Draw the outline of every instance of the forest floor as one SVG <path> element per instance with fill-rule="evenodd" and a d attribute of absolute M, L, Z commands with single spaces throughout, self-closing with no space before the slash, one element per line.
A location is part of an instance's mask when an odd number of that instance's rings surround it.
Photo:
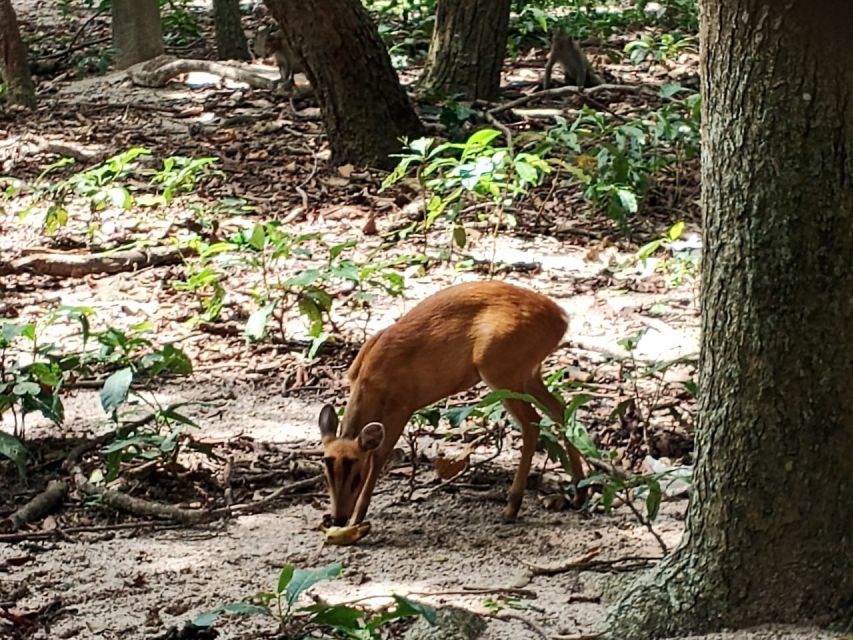
<path fill-rule="evenodd" d="M 359 600 L 378 607 L 397 593 L 431 604 L 463 606 L 488 616 L 484 638 L 578 638 L 595 632 L 624 568 L 651 564 L 680 541 L 688 500 L 683 494 L 667 497 L 650 528 L 624 504 L 611 510 L 573 511 L 554 498 L 566 479 L 540 451 L 518 524 L 497 523 L 518 452 L 516 436 L 477 424 L 462 432 L 447 423 L 412 425 L 370 508 L 371 533 L 354 547 L 325 546 L 319 524 L 326 509 L 316 416 L 324 402 L 345 403 L 345 370 L 365 336 L 395 320 L 425 296 L 453 283 L 495 276 L 548 294 L 568 311 L 571 322 L 566 341 L 546 363 L 547 371 L 564 370 L 563 390 L 581 401 L 575 417 L 599 448 L 614 452 L 614 463 L 636 473 L 691 464 L 698 310 L 693 247 L 698 246 L 698 166 L 695 159 L 655 180 L 630 235 L 583 198 L 577 185 L 553 175 L 514 209 L 517 225 L 494 234 L 492 219 L 466 221 L 466 245 L 451 249 L 450 230 L 439 223 L 427 233 L 402 234 L 424 202 L 408 182 L 381 192 L 382 172 L 327 167 L 328 150 L 316 106 L 310 98 L 292 104 L 273 93 L 195 73 L 157 89 L 135 87 L 121 74 L 87 77 L 95 62 L 80 49 L 60 57 L 50 45 L 68 16 L 79 26 L 90 14 L 81 3 L 68 3 L 60 17 L 49 3 L 32 2 L 18 9 L 23 30 L 44 69 L 36 114 L 9 113 L 0 118 L 0 174 L 8 193 L 0 218 L 0 320 L 35 324 L 40 345 L 68 354 L 84 347 L 77 320 L 68 315 L 50 316 L 59 307 L 89 308 L 91 331 L 147 340 L 142 352 L 173 343 L 192 360 L 193 373 L 140 381 L 122 411 L 122 420 L 148 415 L 152 408 L 175 407 L 196 426 L 183 433 L 178 457 L 130 457 L 122 462 L 120 490 L 158 503 L 204 509 L 257 502 L 262 507 L 205 525 L 187 526 L 113 510 L 72 488 L 61 510 L 0 536 L 0 633 L 15 638 L 154 638 L 206 611 L 273 588 L 285 563 L 306 569 L 340 561 L 347 568 L 343 577 L 316 585 L 310 594 L 331 603 Z M 6 518 L 55 479 L 69 477 L 63 464 L 77 445 L 117 429 L 102 408 L 98 390 L 111 369 L 108 357 L 69 378 L 63 389 L 64 419 L 61 427 L 35 413 L 27 416 L 28 477 L 24 483 L 11 464 L 0 463 L 0 519 Z M 52 268 L 26 261 L 73 254 L 85 260 L 100 251 L 181 246 L 177 259 L 115 273 L 47 274 Z M 312 355 L 309 323 L 280 283 L 313 270 L 327 275 L 319 281 L 332 304 L 325 326 L 331 338 Z M 281 255 L 235 250 L 229 262 L 195 256 L 190 247 L 215 244 L 271 220 L 279 221 Z M 200 171 L 188 190 L 165 202 L 152 176 L 165 156 L 217 157 L 216 172 Z M 652 65 L 640 70 L 595 56 L 595 63 L 624 83 L 659 83 L 696 72 L 695 53 L 670 66 Z M 507 63 L 506 100 L 536 89 L 545 55 L 540 50 Z M 677 219 L 684 220 L 687 249 L 679 262 L 672 254 L 636 260 L 641 244 L 662 237 Z M 222 638 L 276 637 L 270 618 L 223 616 L 215 625 Z M 533 130 L 579 108 L 582 97 L 543 99 L 535 110 L 520 116 Z M 262 340 L 249 341 L 243 330 L 271 291 L 282 297 Z M 448 483 L 432 470 L 436 459 L 461 452 L 474 440 L 468 472 Z M 814 630 L 771 628 L 706 638 L 840 638 Z M 104 175 L 79 180 L 79 172 L 138 145 L 150 151 Z M 106 457 L 95 446 L 73 460 L 91 481 L 105 471 Z M 83 39 L 93 48 L 109 31 L 104 14 L 88 23 Z M 638 108 L 638 94 L 608 96 L 608 108 L 627 113 Z M 2 415 L 2 430 L 11 433 L 20 422 L 9 410 Z M 43 171 L 65 154 L 77 158 L 77 164 Z M 538 576 L 535 567 L 556 567 L 573 561 L 580 565 Z M 475 402 L 477 391 L 452 399 L 452 407 Z M 181 55 L 209 56 L 203 42 Z M 400 77 L 410 82 L 418 71 L 408 67 Z"/>

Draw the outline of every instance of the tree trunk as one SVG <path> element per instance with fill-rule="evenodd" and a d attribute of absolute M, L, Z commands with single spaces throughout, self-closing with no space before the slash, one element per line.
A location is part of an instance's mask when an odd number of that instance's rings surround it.
<path fill-rule="evenodd" d="M 151 59 L 164 53 L 158 0 L 112 0 L 112 28 L 113 46 L 116 51 L 116 63 L 118 68 L 123 69 L 137 63 Z"/>
<path fill-rule="evenodd" d="M 853 21 L 853 4 L 845 0 L 818 0 L 773 6 L 764 0 L 705 0 L 702 7 L 703 161 L 702 167 L 704 226 L 702 345 L 697 462 L 685 536 L 676 552 L 630 587 L 610 612 L 610 638 L 650 638 L 771 622 L 824 622 L 850 613 L 853 606 L 853 181 L 853 54 L 848 31 Z"/>
<path fill-rule="evenodd" d="M 0 60 L 0 73 L 6 85 L 6 98 L 9 103 L 26 106 L 31 108 L 35 106 L 35 89 L 27 62 L 27 54 L 26 47 L 21 38 L 16 14 L 10 0 L 0 0 L 0 52 L 3 56 Z"/>
<path fill-rule="evenodd" d="M 267 6 L 280 25 L 286 39 L 299 59 L 316 93 L 323 117 L 332 152 L 332 164 L 350 163 L 387 167 L 396 163 L 388 156 L 401 149 L 400 137 L 418 137 L 422 131 L 421 124 L 405 91 L 401 86 L 386 49 L 379 37 L 378 32 L 359 0 L 267 0 Z"/>
<path fill-rule="evenodd" d="M 435 23 L 424 72 L 418 90 L 425 94 L 461 94 L 468 100 L 479 99 L 493 101 L 499 97 L 500 83 L 506 48 L 511 0 L 438 0 Z"/>
<path fill-rule="evenodd" d="M 239 0 L 213 0 L 213 11 L 218 59 L 225 60 L 233 59 L 238 60 L 250 60 L 250 56 L 246 37 L 242 27 L 239 5 Z"/>

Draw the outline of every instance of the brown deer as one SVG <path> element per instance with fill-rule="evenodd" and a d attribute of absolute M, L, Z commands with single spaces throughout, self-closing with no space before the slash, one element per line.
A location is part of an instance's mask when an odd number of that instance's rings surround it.
<path fill-rule="evenodd" d="M 563 425 L 565 405 L 548 390 L 541 376 L 541 362 L 558 346 L 567 328 L 566 314 L 554 301 L 535 292 L 499 281 L 479 281 L 450 286 L 423 300 L 395 323 L 374 335 L 362 347 L 348 371 L 352 389 L 338 436 L 338 420 L 334 408 L 327 404 L 320 413 L 319 424 L 324 452 L 326 480 L 331 499 L 331 517 L 335 525 L 357 525 L 364 521 L 378 476 L 412 414 L 419 409 L 471 387 L 481 380 L 494 389 L 503 389 L 531 395 L 547 408 L 550 419 Z M 522 426 L 522 452 L 502 517 L 505 522 L 515 521 L 521 504 L 539 434 L 539 415 L 531 404 L 517 399 L 507 399 L 502 403 Z M 575 484 L 584 478 L 581 454 L 567 440 L 565 444 Z M 577 488 L 575 505 L 579 506 L 585 499 L 586 489 Z"/>

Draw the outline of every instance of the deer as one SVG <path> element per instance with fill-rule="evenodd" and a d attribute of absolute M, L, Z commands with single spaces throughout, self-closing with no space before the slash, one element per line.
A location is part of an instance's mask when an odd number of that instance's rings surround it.
<path fill-rule="evenodd" d="M 397 321 L 367 339 L 349 368 L 350 393 L 340 424 L 334 406 L 326 403 L 318 418 L 325 468 L 324 473 L 331 504 L 330 520 L 337 526 L 362 527 L 379 475 L 414 411 L 469 389 L 481 381 L 493 389 L 527 394 L 540 402 L 553 422 L 563 425 L 565 408 L 561 400 L 549 391 L 542 377 L 542 361 L 558 347 L 568 327 L 568 316 L 553 300 L 536 292 L 500 281 L 488 280 L 452 285 L 422 300 Z M 501 518 L 504 523 L 515 522 L 522 502 L 538 438 L 540 415 L 531 403 L 509 397 L 503 400 L 504 407 L 521 425 L 522 443 L 520 458 Z M 585 478 L 581 454 L 567 439 L 564 444 L 576 489 L 574 507 L 580 507 L 586 499 L 586 489 L 578 484 Z"/>

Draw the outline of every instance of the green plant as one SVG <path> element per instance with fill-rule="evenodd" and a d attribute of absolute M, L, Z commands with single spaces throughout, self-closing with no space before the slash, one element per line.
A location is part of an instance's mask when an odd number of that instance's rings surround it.
<path fill-rule="evenodd" d="M 225 176 L 221 171 L 213 171 L 212 167 L 219 161 L 214 157 L 193 158 L 184 156 L 169 156 L 163 160 L 163 168 L 154 174 L 150 181 L 152 185 L 161 185 L 163 201 L 167 204 L 171 203 L 175 195 L 179 193 L 192 191 L 200 179 L 214 175 Z"/>
<path fill-rule="evenodd" d="M 281 570 L 275 591 L 260 593 L 243 602 L 232 603 L 201 614 L 192 621 L 196 627 L 211 627 L 219 616 L 226 613 L 249 615 L 262 615 L 271 617 L 277 620 L 281 631 L 291 637 L 314 637 L 313 632 L 327 629 L 354 640 L 379 640 L 379 627 L 390 621 L 401 617 L 422 616 L 433 624 L 435 620 L 435 611 L 430 607 L 401 596 L 394 595 L 395 609 L 372 614 L 351 606 L 341 605 L 315 604 L 303 607 L 296 607 L 297 599 L 318 582 L 335 578 L 341 574 L 343 567 L 340 563 L 334 563 L 321 568 L 305 570 L 286 565 Z"/>
<path fill-rule="evenodd" d="M 443 218 L 451 230 L 453 242 L 460 247 L 466 246 L 466 234 L 464 226 L 465 205 L 468 199 L 488 205 L 477 216 L 482 220 L 492 219 L 495 235 L 501 224 L 515 226 L 515 218 L 507 209 L 519 197 L 526 194 L 528 188 L 540 184 L 544 176 L 551 171 L 550 165 L 537 153 L 524 152 L 514 153 L 512 148 L 494 145 L 501 132 L 487 127 L 474 133 L 463 143 L 448 142 L 436 145 L 433 138 L 421 138 L 408 143 L 396 167 L 383 182 L 382 188 L 386 189 L 413 172 L 418 184 L 424 195 L 424 217 L 421 224 L 415 223 L 410 230 L 419 228 L 425 233 L 438 219 Z"/>
<path fill-rule="evenodd" d="M 160 0 L 161 18 L 165 38 L 171 45 L 184 45 L 189 44 L 203 36 L 203 32 L 197 18 L 193 15 L 191 7 L 191 0 Z"/>
<path fill-rule="evenodd" d="M 257 270 L 260 276 L 258 285 L 250 292 L 258 305 L 246 322 L 245 333 L 252 340 L 263 340 L 271 321 L 277 320 L 282 339 L 286 337 L 284 322 L 287 313 L 294 308 L 307 321 L 312 343 L 308 353 L 311 358 L 330 335 L 327 330 L 334 297 L 345 289 L 350 303 L 357 307 L 368 305 L 375 297 L 377 290 L 392 296 L 402 295 L 405 281 L 396 268 L 402 264 L 411 264 L 416 258 L 401 256 L 387 259 L 358 261 L 347 256 L 357 243 L 350 241 L 329 246 L 324 243 L 318 234 L 293 234 L 284 230 L 279 222 L 253 223 L 233 234 L 228 240 L 209 244 L 196 239 L 190 245 L 198 251 L 198 263 L 188 262 L 188 278 L 175 284 L 175 288 L 195 292 L 203 308 L 201 319 L 212 320 L 219 315 L 225 300 L 225 292 L 221 283 L 224 270 L 238 267 Z M 312 257 L 316 246 L 327 251 L 327 259 L 319 262 Z M 296 274 L 285 278 L 280 268 L 284 265 L 295 267 Z"/>
<path fill-rule="evenodd" d="M 664 33 L 659 35 L 648 34 L 639 39 L 626 44 L 624 49 L 633 64 L 638 64 L 650 57 L 656 61 L 661 61 L 673 59 L 683 50 L 697 50 L 696 36 L 681 37 L 679 33 Z"/>
<path fill-rule="evenodd" d="M 689 245 L 683 249 L 678 248 L 677 244 L 684 230 L 684 221 L 678 221 L 670 227 L 665 235 L 642 246 L 635 255 L 635 260 L 645 267 L 649 259 L 656 253 L 662 249 L 666 251 L 666 255 L 655 263 L 655 270 L 666 275 L 669 286 L 679 286 L 686 278 L 695 276 L 699 268 L 699 253 Z"/>
<path fill-rule="evenodd" d="M 47 234 L 54 234 L 69 222 L 68 203 L 72 198 L 81 197 L 86 201 L 92 214 L 112 206 L 126 211 L 138 204 L 150 206 L 162 203 L 169 204 L 177 194 L 190 191 L 203 179 L 221 173 L 212 168 L 218 160 L 212 157 L 192 158 L 173 156 L 164 158 L 162 167 L 159 171 L 147 170 L 140 166 L 139 160 L 150 157 L 150 150 L 143 147 L 132 147 L 90 168 L 74 173 L 67 177 L 54 182 L 47 182 L 46 178 L 53 173 L 74 164 L 74 159 L 63 158 L 46 166 L 31 186 L 17 180 L 5 188 L 4 201 L 28 191 L 32 196 L 31 202 L 21 210 L 19 216 L 22 220 L 41 204 L 47 203 L 42 230 Z M 138 184 L 138 178 L 149 178 L 143 185 Z M 93 232 L 94 226 L 89 224 L 89 233 Z M 156 193 L 145 193 L 150 190 Z"/>
<path fill-rule="evenodd" d="M 150 457 L 150 447 L 156 445 L 162 455 L 177 456 L 177 444 L 184 427 L 193 424 L 172 407 L 164 408 L 130 388 L 133 383 L 158 378 L 165 374 L 186 375 L 192 371 L 192 364 L 184 352 L 170 344 L 158 346 L 143 335 L 151 328 L 145 323 L 132 327 L 126 332 L 112 327 L 94 333 L 90 328 L 91 309 L 84 307 L 60 307 L 44 315 L 37 323 L 0 323 L 0 416 L 9 411 L 13 415 L 15 437 L 25 435 L 25 415 L 37 411 L 56 424 L 63 423 L 64 413 L 61 392 L 69 378 L 91 376 L 97 369 L 113 371 L 106 379 L 100 394 L 103 408 L 116 422 L 120 422 L 118 410 L 132 392 L 155 409 L 155 413 L 146 421 L 117 430 L 117 441 L 107 446 L 108 477 L 116 477 L 121 462 L 136 456 Z M 80 350 L 61 350 L 59 344 L 41 340 L 42 332 L 61 318 L 71 318 L 79 324 L 79 333 L 63 336 L 62 346 L 80 338 Z M 25 453 L 12 440 L 4 437 L 0 453 L 22 465 Z M 93 340 L 99 345 L 97 349 L 87 348 Z M 161 428 L 171 429 L 165 436 L 160 433 Z"/>
<path fill-rule="evenodd" d="M 667 85 L 662 90 L 662 96 L 669 101 L 660 108 L 642 118 L 616 123 L 605 114 L 585 107 L 571 124 L 561 119 L 547 133 L 536 149 L 542 156 L 562 150 L 574 155 L 566 159 L 553 160 L 584 186 L 584 195 L 592 204 L 605 207 L 607 212 L 624 230 L 628 230 L 630 218 L 638 213 L 641 201 L 649 186 L 651 177 L 669 167 L 696 156 L 699 150 L 699 98 L 695 93 L 680 101 L 672 97 L 685 89 L 678 85 Z"/>

